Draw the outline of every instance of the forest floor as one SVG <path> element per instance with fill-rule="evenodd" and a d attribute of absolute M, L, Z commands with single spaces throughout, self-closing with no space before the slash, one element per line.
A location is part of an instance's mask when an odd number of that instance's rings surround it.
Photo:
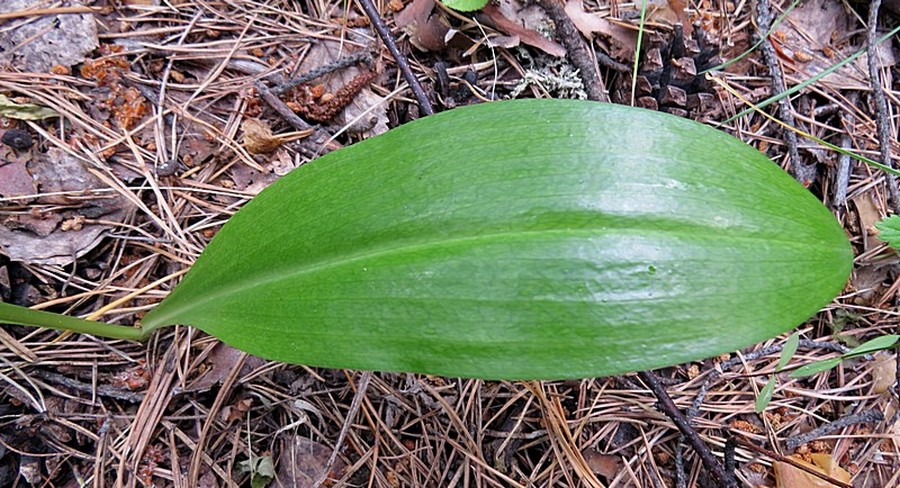
<path fill-rule="evenodd" d="M 829 372 L 793 380 L 787 371 L 897 330 L 898 254 L 876 238 L 875 223 L 897 211 L 896 182 L 883 171 L 825 147 L 805 134 L 881 162 L 897 157 L 896 35 L 867 51 L 866 46 L 898 24 L 897 3 L 886 3 L 873 23 L 869 4 L 821 0 L 799 2 L 680 0 L 648 3 L 637 81 L 631 76 L 641 22 L 640 4 L 585 0 L 560 4 L 502 0 L 474 13 L 459 13 L 428 0 L 394 0 L 376 5 L 435 111 L 509 98 L 594 98 L 666 111 L 715 126 L 765 153 L 830 208 L 851 237 L 857 260 L 844 293 L 798 330 L 802 341 L 783 373 L 775 370 L 788 334 L 729 355 L 654 372 L 718 460 L 730 435 L 743 439 L 736 453 L 738 486 L 833 487 L 782 462 L 782 455 L 830 466 L 830 477 L 873 488 L 900 485 L 900 431 L 894 350 L 845 361 Z M 8 302 L 131 326 L 166 295 L 229 216 L 278 177 L 330 150 L 355 143 L 422 116 L 423 110 L 359 3 L 324 0 L 170 0 L 72 1 L 6 0 L 0 3 L 0 96 L 0 238 L 0 297 Z M 0 486 L 292 486 L 460 487 L 465 486 L 718 486 L 694 449 L 686 445 L 641 375 L 554 382 L 492 382 L 418 375 L 318 369 L 265 361 L 239 352 L 192 328 L 176 327 L 156 334 L 146 344 L 4 325 L 0 334 Z M 749 106 L 802 83 L 798 92 L 760 109 L 793 129 L 787 129 Z M 318 75 L 268 101 L 260 93 L 308 73 Z M 777 382 L 765 412 L 755 413 L 756 399 L 772 374 Z M 560 14 L 577 29 L 560 29 Z M 830 67 L 860 53 L 837 70 Z"/>

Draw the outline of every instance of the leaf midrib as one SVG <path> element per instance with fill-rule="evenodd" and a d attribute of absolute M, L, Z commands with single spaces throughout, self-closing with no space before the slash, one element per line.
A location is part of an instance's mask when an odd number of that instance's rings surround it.
<path fill-rule="evenodd" d="M 226 287 L 209 295 L 204 296 L 202 301 L 196 299 L 190 300 L 189 305 L 176 308 L 157 318 L 152 314 L 144 319 L 144 326 L 150 329 L 175 324 L 180 316 L 204 303 L 214 302 L 228 296 L 240 294 L 247 290 L 286 280 L 301 275 L 314 273 L 328 268 L 341 266 L 372 258 L 413 252 L 439 246 L 454 247 L 467 242 L 533 235 L 574 234 L 591 234 L 611 230 L 648 234 L 656 234 L 681 235 L 694 240 L 702 234 L 713 237 L 727 234 L 727 240 L 754 241 L 779 244 L 791 247 L 801 246 L 811 250 L 809 243 L 799 243 L 793 240 L 779 239 L 761 235 L 735 235 L 735 229 L 722 229 L 705 226 L 678 223 L 679 226 L 689 226 L 690 228 L 682 231 L 662 230 L 633 225 L 625 226 L 610 225 L 599 228 L 548 228 L 536 230 L 528 230 L 506 231 L 446 238 L 389 246 L 385 245 L 362 252 L 343 255 L 315 262 L 301 264 L 291 270 L 261 274 L 248 281 L 241 281 L 239 285 Z M 825 245 L 819 240 L 813 248 L 824 250 L 834 247 Z M 159 307 L 166 305 L 164 300 Z"/>

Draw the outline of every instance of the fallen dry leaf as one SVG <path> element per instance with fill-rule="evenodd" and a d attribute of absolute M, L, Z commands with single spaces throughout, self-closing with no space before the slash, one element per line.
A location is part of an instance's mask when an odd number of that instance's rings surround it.
<path fill-rule="evenodd" d="M 588 466 L 594 474 L 604 477 L 609 481 L 613 480 L 621 468 L 620 458 L 617 456 L 599 453 L 591 449 L 585 449 L 582 454 Z"/>
<path fill-rule="evenodd" d="M 835 485 L 791 465 L 783 462 L 774 462 L 774 469 L 777 488 L 837 488 Z M 795 456 L 790 457 L 796 462 L 839 481 L 849 483 L 851 478 L 850 474 L 839 466 L 829 454 L 812 454 L 811 457 L 814 464 L 809 463 Z"/>
<path fill-rule="evenodd" d="M 57 195 L 40 197 L 37 202 L 65 206 L 62 210 L 51 212 L 33 212 L 13 215 L 0 222 L 0 250 L 12 260 L 35 264 L 67 265 L 97 246 L 111 226 L 87 223 L 77 229 L 64 230 L 59 225 L 64 221 L 80 216 L 92 219 L 102 218 L 107 221 L 121 221 L 127 213 L 126 199 L 117 196 L 105 197 L 89 197 L 91 190 L 106 187 L 88 171 L 81 161 L 58 149 L 52 148 L 45 154 L 37 153 L 27 166 L 39 193 L 72 192 L 82 192 L 86 198 L 78 199 Z"/>
<path fill-rule="evenodd" d="M 15 68 L 24 72 L 47 73 L 56 65 L 67 67 L 83 62 L 86 56 L 99 45 L 96 21 L 92 14 L 67 14 L 27 17 L 4 24 L 4 33 L 0 37 L 0 60 L 10 63 Z M 18 12 L 29 9 L 47 7 L 47 2 L 40 0 L 2 0 L 0 4 L 0 13 Z M 63 1 L 56 5 L 68 7 L 80 4 L 70 1 Z"/>
<path fill-rule="evenodd" d="M 410 41 L 415 47 L 422 51 L 436 51 L 446 47 L 445 36 L 449 30 L 449 26 L 441 12 L 434 13 L 435 0 L 414 0 L 395 17 L 395 24 L 401 27 L 404 32 L 409 35 Z"/>
<path fill-rule="evenodd" d="M 600 34 L 609 44 L 609 53 L 612 57 L 623 60 L 630 60 L 634 58 L 637 42 L 637 32 L 615 24 L 598 15 L 589 13 L 584 10 L 582 0 L 567 0 L 564 10 L 580 32 L 589 39 L 593 38 L 595 34 Z"/>
<path fill-rule="evenodd" d="M 243 355 L 245 357 L 239 373 L 239 377 L 244 377 L 252 371 L 266 363 L 263 359 L 245 353 L 223 343 L 217 343 L 212 351 L 206 358 L 206 363 L 208 367 L 205 372 L 186 386 L 181 392 L 205 392 L 222 383 Z"/>
<path fill-rule="evenodd" d="M 873 393 L 880 394 L 887 392 L 894 384 L 896 380 L 897 366 L 895 358 L 890 354 L 882 352 L 876 356 L 876 361 L 872 368 L 873 384 Z"/>
<path fill-rule="evenodd" d="M 511 20 L 504 15 L 496 5 L 490 3 L 480 10 L 487 21 L 499 30 L 511 35 L 518 37 L 522 43 L 535 47 L 553 56 L 562 57 L 566 56 L 566 51 L 564 47 L 557 43 L 544 37 L 535 30 L 524 27 L 518 23 Z"/>
<path fill-rule="evenodd" d="M 330 448 L 309 439 L 301 435 L 294 435 L 289 439 L 290 444 L 281 453 L 278 460 L 277 474 L 274 485 L 286 488 L 313 488 L 317 480 L 321 477 L 332 452 Z M 344 469 L 344 464 L 339 457 L 330 470 L 329 477 L 333 479 L 339 478 Z"/>

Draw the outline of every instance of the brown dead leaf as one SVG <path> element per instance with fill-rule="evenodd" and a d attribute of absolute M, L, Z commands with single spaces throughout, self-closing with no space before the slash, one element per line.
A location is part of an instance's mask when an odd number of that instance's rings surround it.
<path fill-rule="evenodd" d="M 282 140 L 278 137 L 274 135 L 271 129 L 267 124 L 260 120 L 255 118 L 245 118 L 241 125 L 243 132 L 243 145 L 251 154 L 267 154 L 277 149 L 282 144 Z"/>
<path fill-rule="evenodd" d="M 438 51 L 446 46 L 445 37 L 449 30 L 449 25 L 441 12 L 433 13 L 435 5 L 435 0 L 415 0 L 407 6 L 395 17 L 395 24 L 401 27 L 403 31 L 409 35 L 411 44 L 422 51 Z"/>
<path fill-rule="evenodd" d="M 312 441 L 301 435 L 295 435 L 290 438 L 289 443 L 279 456 L 277 474 L 274 485 L 286 488 L 312 488 L 321 476 L 332 453 L 331 449 L 319 443 Z M 329 478 L 334 479 L 340 478 L 345 466 L 342 460 L 337 458 L 329 474 Z"/>
<path fill-rule="evenodd" d="M 582 0 L 566 0 L 565 11 L 576 27 L 586 38 L 592 39 L 595 33 L 601 35 L 605 41 L 609 43 L 609 54 L 618 59 L 633 59 L 637 44 L 637 35 L 636 31 L 617 25 L 598 15 L 589 13 L 584 10 Z"/>
<path fill-rule="evenodd" d="M 620 458 L 617 456 L 599 453 L 591 449 L 585 449 L 582 454 L 588 466 L 594 474 L 604 477 L 609 481 L 613 480 L 621 468 Z"/>
<path fill-rule="evenodd" d="M 35 16 L 17 20 L 15 26 L 7 22 L 4 34 L 0 36 L 0 61 L 8 62 L 14 67 L 25 72 L 47 73 L 55 66 L 59 65 L 67 67 L 83 62 L 86 55 L 99 46 L 97 26 L 93 14 L 79 14 L 51 15 Z M 2 0 L 0 4 L 0 13 L 9 13 L 48 6 L 47 2 L 40 0 Z M 63 1 L 55 5 L 66 7 L 80 5 L 73 1 Z"/>
<path fill-rule="evenodd" d="M 863 248 L 867 251 L 881 245 L 881 241 L 876 238 L 877 232 L 875 224 L 880 221 L 882 217 L 877 204 L 874 201 L 869 193 L 862 193 L 851 199 L 857 212 L 861 229 L 866 237 Z"/>
<path fill-rule="evenodd" d="M 544 37 L 535 30 L 525 27 L 514 21 L 507 18 L 495 4 L 490 3 L 482 8 L 481 12 L 488 22 L 498 29 L 510 35 L 518 37 L 524 44 L 540 49 L 548 54 L 558 57 L 563 57 L 567 54 L 564 47 L 557 43 Z"/>
<path fill-rule="evenodd" d="M 895 358 L 890 354 L 882 352 L 876 356 L 877 360 L 872 369 L 873 383 L 873 393 L 880 394 L 887 392 L 894 384 L 896 380 L 897 366 Z"/>
<path fill-rule="evenodd" d="M 246 356 L 238 376 L 243 377 L 266 362 L 257 356 L 248 355 L 223 343 L 217 343 L 206 359 L 207 370 L 186 386 L 181 392 L 205 392 L 222 383 L 242 356 Z"/>
<path fill-rule="evenodd" d="M 0 146 L 0 196 L 10 198 L 35 194 L 36 190 L 35 184 L 31 174 L 27 172 L 26 163 L 31 157 L 31 152 L 27 151 L 21 155 L 16 154 L 12 149 L 5 146 Z"/>
<path fill-rule="evenodd" d="M 776 484 L 777 488 L 835 488 L 835 485 L 784 462 L 774 462 Z M 844 483 L 850 483 L 851 475 L 837 464 L 829 454 L 812 454 L 811 457 L 814 464 L 809 463 L 800 459 L 796 456 L 790 456 L 794 461 Z"/>
<path fill-rule="evenodd" d="M 102 218 L 107 221 L 122 221 L 127 213 L 128 204 L 123 197 L 90 197 L 91 191 L 106 186 L 89 172 L 81 161 L 58 149 L 52 148 L 46 153 L 37 153 L 25 168 L 31 175 L 39 193 L 70 192 L 81 192 L 85 197 L 75 199 L 67 196 L 51 195 L 40 197 L 37 202 L 64 206 L 62 210 L 51 212 L 35 212 L 10 216 L 0 223 L 0 250 L 12 260 L 36 264 L 66 265 L 93 249 L 102 239 L 111 226 L 90 223 L 86 223 L 79 229 L 72 227 L 68 230 L 61 229 L 59 223 L 80 216 L 92 219 Z"/>
<path fill-rule="evenodd" d="M 272 157 L 268 158 L 268 163 L 264 166 L 265 172 L 261 172 L 246 165 L 236 165 L 232 168 L 231 176 L 235 189 L 253 194 L 257 194 L 279 178 L 297 167 L 296 162 L 286 150 L 277 150 Z"/>

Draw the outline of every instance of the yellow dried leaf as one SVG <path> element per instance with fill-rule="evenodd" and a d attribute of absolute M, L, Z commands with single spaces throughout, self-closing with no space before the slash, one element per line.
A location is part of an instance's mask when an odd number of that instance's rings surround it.
<path fill-rule="evenodd" d="M 784 462 L 774 462 L 774 469 L 777 488 L 835 488 L 835 485 L 825 480 Z M 795 456 L 790 457 L 797 463 L 842 482 L 849 483 L 851 475 L 837 464 L 829 454 L 812 454 L 811 458 L 814 464 L 809 463 Z"/>

